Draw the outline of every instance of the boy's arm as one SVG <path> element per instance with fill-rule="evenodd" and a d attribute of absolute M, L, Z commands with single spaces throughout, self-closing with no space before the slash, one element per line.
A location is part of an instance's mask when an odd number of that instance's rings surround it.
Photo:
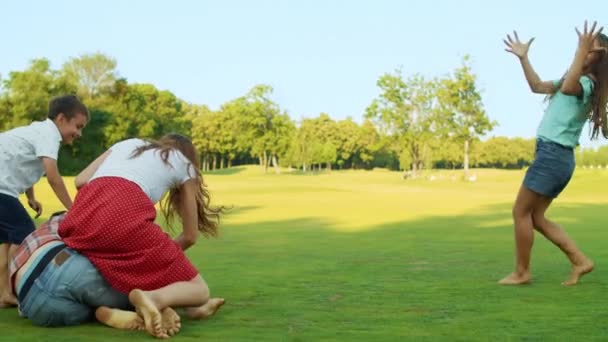
<path fill-rule="evenodd" d="M 37 218 L 41 215 L 42 211 L 42 207 L 41 203 L 36 200 L 33 186 L 28 189 L 25 191 L 28 200 L 28 204 L 32 209 L 36 211 L 36 215 L 35 218 Z"/>
<path fill-rule="evenodd" d="M 49 184 L 58 198 L 66 209 L 70 209 L 72 205 L 72 201 L 64 182 L 63 179 L 59 173 L 56 160 L 46 157 L 42 157 L 43 166 L 47 177 L 47 180 Z"/>
<path fill-rule="evenodd" d="M 75 177 L 75 183 L 76 189 L 80 189 L 80 188 L 88 183 L 88 182 L 98 169 L 99 167 L 108 156 L 111 152 L 111 150 L 108 150 L 98 157 L 90 164 Z"/>
<path fill-rule="evenodd" d="M 196 179 L 191 179 L 182 184 L 180 191 L 180 202 L 181 210 L 179 214 L 181 216 L 183 228 L 183 232 L 174 240 L 184 251 L 196 243 L 199 235 L 198 228 L 198 215 L 196 199 L 196 194 L 198 183 Z"/>

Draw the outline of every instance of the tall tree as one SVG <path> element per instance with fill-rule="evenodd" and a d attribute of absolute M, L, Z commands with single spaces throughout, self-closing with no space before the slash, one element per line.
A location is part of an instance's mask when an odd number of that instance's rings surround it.
<path fill-rule="evenodd" d="M 284 158 L 288 154 L 289 147 L 295 133 L 295 125 L 287 113 L 282 113 L 274 117 L 272 124 L 273 128 L 271 142 L 269 149 L 271 156 L 273 165 L 276 173 L 280 173 L 280 160 Z"/>
<path fill-rule="evenodd" d="M 284 140 L 280 136 L 283 131 L 289 131 L 289 126 L 293 124 L 286 113 L 282 113 L 278 105 L 270 99 L 273 89 L 270 85 L 256 85 L 242 98 L 238 100 L 243 109 L 243 114 L 240 118 L 241 122 L 241 127 L 245 135 L 251 142 L 251 147 L 250 152 L 252 157 L 258 157 L 263 170 L 266 173 L 270 164 L 271 160 L 276 159 L 277 155 L 283 152 L 276 148 L 281 145 L 284 151 L 286 145 Z"/>
<path fill-rule="evenodd" d="M 213 154 L 217 152 L 217 148 L 214 143 L 215 131 L 214 114 L 207 106 L 201 105 L 193 105 L 187 104 L 184 109 L 187 117 L 191 123 L 191 130 L 190 134 L 194 145 L 197 149 L 201 159 L 202 171 L 208 171 L 211 169 L 210 159 Z"/>
<path fill-rule="evenodd" d="M 450 130 L 452 137 L 463 144 L 463 162 L 465 179 L 468 177 L 469 161 L 469 149 L 472 142 L 491 130 L 497 124 L 490 120 L 483 108 L 482 99 L 476 85 L 476 75 L 472 73 L 470 65 L 470 60 L 469 56 L 465 56 L 461 66 L 454 71 L 452 75 L 441 80 L 437 94 L 440 105 L 442 109 L 450 118 L 451 129 Z"/>
<path fill-rule="evenodd" d="M 379 97 L 373 100 L 366 110 L 366 118 L 372 119 L 384 134 L 395 136 L 402 144 L 403 149 L 409 153 L 410 158 L 400 158 L 401 161 L 408 161 L 412 165 L 401 165 L 404 170 L 411 169 L 414 176 L 417 170 L 422 167 L 426 152 L 429 150 L 428 145 L 444 125 L 436 110 L 435 91 L 436 82 L 427 80 L 419 75 L 415 75 L 404 81 L 398 69 L 395 73 L 382 75 L 376 84 L 381 90 Z"/>
<path fill-rule="evenodd" d="M 105 91 L 109 91 L 112 87 L 114 83 L 118 78 L 116 67 L 117 63 L 115 59 L 98 52 L 99 53 L 85 54 L 71 59 L 63 65 L 63 71 L 67 77 L 74 79 L 78 86 L 78 94 L 86 100 L 96 97 Z"/>

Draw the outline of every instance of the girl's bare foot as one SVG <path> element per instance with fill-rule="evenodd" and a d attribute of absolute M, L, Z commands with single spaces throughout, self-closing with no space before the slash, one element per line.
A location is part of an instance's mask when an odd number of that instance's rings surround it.
<path fill-rule="evenodd" d="M 594 267 L 593 262 L 589 259 L 585 258 L 584 261 L 579 264 L 573 264 L 572 267 L 570 278 L 563 282 L 562 285 L 569 286 L 577 284 L 580 278 L 584 275 L 593 271 Z"/>
<path fill-rule="evenodd" d="M 173 336 L 179 332 L 181 328 L 181 320 L 179 315 L 171 308 L 167 307 L 161 311 L 162 326 L 167 332 L 168 336 Z"/>
<path fill-rule="evenodd" d="M 108 307 L 103 306 L 96 309 L 95 315 L 98 321 L 104 324 L 117 329 L 136 330 L 145 330 L 144 320 L 135 312 L 131 311 L 127 311 L 116 309 L 112 309 Z"/>
<path fill-rule="evenodd" d="M 498 283 L 502 285 L 521 285 L 529 283 L 531 280 L 531 276 L 529 272 L 524 273 L 522 274 L 515 272 L 514 272 L 502 279 L 498 282 Z"/>
<path fill-rule="evenodd" d="M 143 318 L 146 330 L 150 334 L 158 338 L 169 338 L 167 332 L 162 328 L 161 315 L 158 309 L 150 298 L 146 295 L 144 291 L 136 289 L 129 292 L 129 300 L 135 308 L 137 313 Z"/>
<path fill-rule="evenodd" d="M 194 319 L 205 319 L 211 316 L 217 312 L 226 301 L 222 298 L 210 298 L 208 302 L 203 305 L 199 307 L 189 308 L 186 309 L 186 313 L 189 318 Z"/>

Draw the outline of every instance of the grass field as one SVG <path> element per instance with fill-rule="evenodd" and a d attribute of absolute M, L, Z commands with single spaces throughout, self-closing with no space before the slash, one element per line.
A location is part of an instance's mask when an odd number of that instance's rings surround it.
<path fill-rule="evenodd" d="M 596 263 L 596 271 L 584 278 L 578 286 L 566 288 L 559 285 L 570 274 L 567 259 L 554 247 L 537 234 L 533 255 L 533 284 L 514 288 L 498 286 L 495 282 L 513 270 L 513 237 L 510 214 L 512 204 L 524 171 L 475 170 L 477 182 L 453 180 L 459 172 L 439 172 L 414 180 L 402 180 L 399 173 L 384 171 L 350 171 L 311 175 L 294 174 L 264 175 L 256 167 L 239 167 L 205 176 L 216 202 L 234 206 L 223 222 L 219 239 L 201 240 L 188 254 L 209 284 L 213 295 L 225 297 L 228 302 L 214 318 L 203 322 L 185 321 L 176 341 L 358 341 L 433 340 L 460 341 L 483 340 L 585 340 L 607 340 L 608 307 L 604 303 L 608 281 L 608 232 L 605 221 L 608 210 L 608 170 L 578 170 L 571 184 L 549 211 L 549 216 L 559 222 Z M 53 329 L 33 327 L 29 321 L 17 317 L 16 309 L 0 310 L 0 341 L 150 341 L 143 333 L 118 331 L 93 323 L 77 327 Z M 37 195 L 44 203 L 47 216 L 60 206 L 44 182 L 37 187 Z"/>

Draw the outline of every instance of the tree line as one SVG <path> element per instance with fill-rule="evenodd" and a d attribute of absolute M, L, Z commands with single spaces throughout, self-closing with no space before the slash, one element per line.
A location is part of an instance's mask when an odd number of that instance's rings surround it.
<path fill-rule="evenodd" d="M 245 94 L 228 101 L 214 111 L 204 104 L 187 103 L 168 90 L 160 90 L 151 84 L 130 83 L 118 75 L 116 60 L 99 52 L 71 58 L 58 69 L 51 68 L 50 62 L 44 58 L 32 60 L 25 70 L 11 72 L 0 80 L 0 132 L 35 121 L 45 119 L 49 99 L 56 95 L 77 94 L 89 107 L 91 117 L 82 137 L 72 146 L 62 146 L 58 163 L 63 174 L 77 173 L 113 143 L 132 137 L 155 139 L 168 132 L 176 132 L 190 136 L 200 153 L 201 164 L 204 171 L 245 164 L 258 163 L 265 172 L 272 170 L 279 173 L 281 167 L 293 167 L 305 172 L 313 170 L 386 168 L 394 170 L 405 170 L 414 175 L 421 168 L 463 168 L 466 174 L 469 167 L 519 168 L 531 164 L 535 142 L 531 139 L 496 137 L 481 141 L 496 125 L 486 114 L 468 57 L 451 73 L 429 79 L 417 74 L 407 77 L 399 70 L 382 74 L 376 82 L 381 93 L 368 104 L 360 124 L 352 119 L 334 120 L 329 113 L 321 113 L 316 117 L 294 121 L 288 113 L 272 100 L 273 87 L 263 84 L 256 85 Z M 581 158 L 595 164 L 608 164 L 608 151 L 580 151 Z"/>

